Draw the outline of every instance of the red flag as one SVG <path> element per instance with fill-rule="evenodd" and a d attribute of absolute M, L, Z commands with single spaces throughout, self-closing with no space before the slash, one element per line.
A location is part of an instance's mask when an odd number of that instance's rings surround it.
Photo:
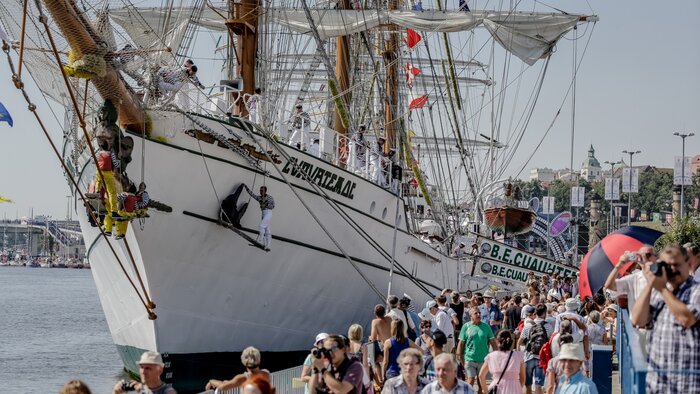
<path fill-rule="evenodd" d="M 408 30 L 407 28 L 407 36 L 406 41 L 405 41 L 409 48 L 413 49 L 412 48 L 419 43 L 422 39 L 421 35 L 415 31 L 409 28 Z"/>
<path fill-rule="evenodd" d="M 428 95 L 424 95 L 411 101 L 409 105 L 409 110 L 415 109 L 419 109 L 423 107 L 424 107 L 428 100 Z"/>
<path fill-rule="evenodd" d="M 404 68 L 406 70 L 407 74 L 411 74 L 414 76 L 416 76 L 420 74 L 421 72 L 419 68 L 417 67 L 416 67 L 410 63 L 407 63 Z"/>

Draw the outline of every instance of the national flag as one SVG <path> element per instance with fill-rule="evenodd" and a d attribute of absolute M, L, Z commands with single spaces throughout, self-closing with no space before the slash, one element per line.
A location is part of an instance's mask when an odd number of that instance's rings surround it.
<path fill-rule="evenodd" d="M 13 126 L 13 122 L 12 118 L 7 110 L 1 102 L 0 103 L 0 122 L 4 122 L 3 121 L 7 122 L 10 126 L 11 127 Z"/>
<path fill-rule="evenodd" d="M 422 39 L 421 35 L 417 32 L 409 28 L 408 30 L 407 28 L 407 36 L 406 41 L 405 41 L 408 47 L 412 49 L 413 47 L 419 43 Z"/>
<path fill-rule="evenodd" d="M 5 197 L 4 198 L 1 194 L 0 196 L 0 203 L 5 203 L 3 202 L 12 203 L 14 202 L 10 199 Z"/>
<path fill-rule="evenodd" d="M 416 67 L 410 63 L 407 63 L 405 67 L 404 67 L 408 74 L 415 76 L 419 75 L 421 72 L 419 68 L 417 67 Z"/>
<path fill-rule="evenodd" d="M 419 109 L 423 107 L 424 107 L 428 100 L 428 96 L 427 95 L 423 95 L 411 101 L 409 105 L 409 110 L 415 109 Z"/>

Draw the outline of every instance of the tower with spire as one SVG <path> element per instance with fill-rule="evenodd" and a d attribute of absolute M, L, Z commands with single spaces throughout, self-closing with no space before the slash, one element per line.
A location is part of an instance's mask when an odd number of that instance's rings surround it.
<path fill-rule="evenodd" d="M 589 149 L 587 158 L 583 161 L 581 169 L 581 177 L 588 181 L 596 181 L 600 179 L 601 175 L 601 167 L 599 162 L 595 156 L 595 150 L 591 144 Z"/>

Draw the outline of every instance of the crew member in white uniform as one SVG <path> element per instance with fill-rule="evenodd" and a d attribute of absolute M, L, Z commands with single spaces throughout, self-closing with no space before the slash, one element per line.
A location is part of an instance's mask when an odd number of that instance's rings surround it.
<path fill-rule="evenodd" d="M 311 120 L 307 112 L 303 110 L 302 104 L 296 104 L 296 113 L 292 116 L 290 120 L 292 124 L 293 132 L 289 140 L 289 144 L 293 145 L 297 144 L 297 147 L 303 150 L 308 146 L 308 142 Z"/>
<path fill-rule="evenodd" d="M 370 173 L 371 181 L 374 182 L 383 187 L 387 186 L 386 174 L 384 172 L 384 163 L 387 161 L 383 159 L 390 157 L 393 154 L 385 154 L 383 150 L 383 146 L 385 142 L 385 137 L 378 137 L 377 141 L 372 146 L 370 152 Z"/>
<path fill-rule="evenodd" d="M 245 189 L 251 197 L 259 202 L 261 210 L 261 221 L 259 225 L 259 238 L 266 251 L 270 251 L 271 239 L 270 225 L 272 216 L 272 211 L 275 207 L 273 197 L 267 194 L 267 186 L 260 186 L 260 196 L 256 195 L 244 184 Z"/>
<path fill-rule="evenodd" d="M 250 96 L 247 101 L 246 104 L 249 114 L 249 120 L 253 123 L 258 124 L 260 119 L 259 118 L 259 114 L 261 103 L 261 88 L 256 88 L 253 95 Z"/>

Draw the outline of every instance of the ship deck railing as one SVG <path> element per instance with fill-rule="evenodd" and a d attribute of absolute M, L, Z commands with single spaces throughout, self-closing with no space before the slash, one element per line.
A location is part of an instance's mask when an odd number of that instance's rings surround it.
<path fill-rule="evenodd" d="M 320 159 L 333 164 L 381 186 L 395 193 L 399 192 L 400 182 L 392 178 L 391 169 L 391 158 L 379 156 L 380 175 L 375 176 L 370 158 L 371 147 L 376 141 L 375 135 L 370 131 L 366 132 L 364 145 L 365 157 L 364 163 L 358 159 L 358 152 L 363 148 L 347 134 L 342 134 L 320 123 L 315 122 L 312 117 L 307 138 L 310 143 L 319 138 L 319 145 L 318 154 L 312 154 Z M 185 91 L 178 92 L 175 99 L 175 104 L 185 111 L 199 113 L 212 117 L 224 119 L 233 113 L 239 102 L 246 103 L 250 96 L 226 85 L 216 85 L 203 89 L 189 88 Z M 275 114 L 276 126 L 270 125 L 280 142 L 296 147 L 296 145 L 289 142 L 292 130 L 288 119 L 293 119 L 294 111 L 286 109 Z M 270 116 L 264 116 L 263 112 L 274 112 L 278 109 L 267 108 L 269 103 L 258 102 L 261 119 L 275 119 Z M 379 182 L 380 178 L 387 181 Z M 210 95 L 206 92 L 215 92 Z M 307 145 L 305 149 L 309 153 Z"/>

